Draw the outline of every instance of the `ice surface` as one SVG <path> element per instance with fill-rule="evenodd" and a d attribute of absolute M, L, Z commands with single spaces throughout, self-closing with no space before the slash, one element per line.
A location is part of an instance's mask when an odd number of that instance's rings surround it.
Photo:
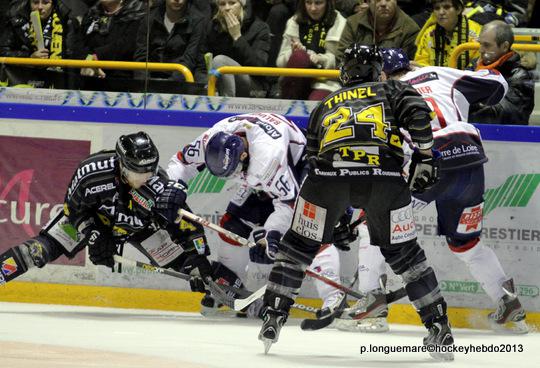
<path fill-rule="evenodd" d="M 378 353 L 360 354 L 360 347 L 372 345 L 396 346 L 401 345 L 420 345 L 425 332 L 422 327 L 403 325 L 391 325 L 391 332 L 382 334 L 364 334 L 343 332 L 331 329 L 309 332 L 301 331 L 298 320 L 291 320 L 283 329 L 278 343 L 273 346 L 266 357 L 263 353 L 263 344 L 256 339 L 260 328 L 260 321 L 224 317 L 208 319 L 196 314 L 154 311 L 10 303 L 0 303 L 0 361 L 2 367 L 18 368 L 33 367 L 46 368 L 77 367 L 166 367 L 218 367 L 222 368 L 325 367 L 484 367 L 495 368 L 539 367 L 540 334 L 518 335 L 506 335 L 485 331 L 455 329 L 454 334 L 457 345 L 504 344 L 522 346 L 524 352 L 456 354 L 455 362 L 435 362 L 425 353 Z"/>

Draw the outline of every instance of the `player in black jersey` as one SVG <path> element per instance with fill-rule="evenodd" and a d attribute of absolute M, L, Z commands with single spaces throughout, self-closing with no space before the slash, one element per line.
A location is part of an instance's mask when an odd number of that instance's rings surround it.
<path fill-rule="evenodd" d="M 151 139 L 144 131 L 119 137 L 115 150 L 105 150 L 91 155 L 80 163 L 71 180 L 64 200 L 64 211 L 54 218 L 34 237 L 0 255 L 0 264 L 7 262 L 12 266 L 9 273 L 0 273 L 0 285 L 24 274 L 29 268 L 42 267 L 63 255 L 71 258 L 86 247 L 91 261 L 97 265 L 114 266 L 114 256 L 122 245 L 127 242 L 135 245 L 155 263 L 163 267 L 183 268 L 189 271 L 197 267 L 203 280 L 213 274 L 207 258 L 209 250 L 202 226 L 182 219 L 179 224 L 175 223 L 179 208 L 188 209 L 186 203 L 186 189 L 182 182 L 169 181 L 166 172 L 158 167 L 159 153 Z M 155 244 L 152 236 L 160 232 L 166 235 L 156 238 L 167 239 L 168 244 Z M 192 279 L 192 289 L 202 289 L 201 279 Z M 167 256 L 159 253 L 155 248 L 166 248 Z"/>
<path fill-rule="evenodd" d="M 409 84 L 392 80 L 381 82 L 382 56 L 376 47 L 353 44 L 345 53 L 340 72 L 340 79 L 344 87 L 323 100 L 311 114 L 308 129 L 307 155 L 312 168 L 302 185 L 291 226 L 282 239 L 264 297 L 263 324 L 259 337 L 265 344 L 266 350 L 276 341 L 302 283 L 307 268 L 322 243 L 331 242 L 333 230 L 343 212 L 350 206 L 366 209 L 369 232 L 373 243 L 381 247 L 381 251 L 395 273 L 402 276 L 409 297 L 430 333 L 424 340 L 425 345 L 452 345 L 453 339 L 446 313 L 446 305 L 433 270 L 428 264 L 424 252 L 418 244 L 411 203 L 411 189 L 421 191 L 436 183 L 437 167 L 432 151 L 433 140 L 430 123 L 431 111 L 418 93 Z M 406 130 L 419 149 L 413 156 L 413 162 L 408 184 L 403 178 L 402 171 L 404 160 L 402 147 L 403 135 L 400 129 Z M 453 360 L 452 353 L 435 354 L 436 359 Z"/>

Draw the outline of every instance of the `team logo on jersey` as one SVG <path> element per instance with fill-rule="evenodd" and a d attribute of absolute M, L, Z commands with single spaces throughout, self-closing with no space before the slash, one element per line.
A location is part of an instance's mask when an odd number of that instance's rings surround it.
<path fill-rule="evenodd" d="M 327 210 L 323 208 L 306 201 L 300 197 L 298 201 L 292 225 L 292 230 L 304 237 L 310 239 L 317 241 L 322 242 L 325 224 Z"/>
<path fill-rule="evenodd" d="M 131 189 L 129 192 L 133 200 L 146 210 L 151 210 L 151 209 L 155 204 L 155 203 L 152 199 L 148 199 L 144 197 L 134 189 Z"/>
<path fill-rule="evenodd" d="M 339 156 L 342 160 L 347 162 L 347 164 L 354 163 L 354 166 L 361 166 L 365 167 L 370 166 L 380 166 L 379 147 L 350 146 L 338 147 Z"/>
<path fill-rule="evenodd" d="M 282 135 L 275 127 L 268 123 L 257 119 L 256 123 L 258 126 L 262 128 L 264 132 L 272 138 L 274 139 L 278 139 L 282 137 Z"/>
<path fill-rule="evenodd" d="M 17 272 L 18 267 L 16 262 L 13 257 L 9 257 L 2 262 L 1 269 L 3 275 L 8 276 L 9 276 Z"/>
<path fill-rule="evenodd" d="M 115 187 L 114 183 L 106 183 L 108 184 L 104 184 L 96 186 L 90 188 L 86 188 L 85 192 L 85 196 L 87 196 L 90 194 L 96 194 L 107 190 L 111 190 L 115 188 Z"/>
<path fill-rule="evenodd" d="M 430 73 L 425 73 L 418 76 L 414 78 L 408 80 L 407 82 L 412 85 L 429 82 L 429 81 L 438 80 L 438 74 L 434 72 L 428 72 Z"/>
<path fill-rule="evenodd" d="M 460 218 L 458 224 L 457 232 L 461 234 L 466 234 L 478 232 L 482 230 L 483 209 L 484 201 L 478 205 L 470 207 L 464 209 Z"/>
<path fill-rule="evenodd" d="M 196 250 L 198 254 L 200 254 L 204 255 L 205 253 L 206 244 L 203 237 L 200 237 L 193 239 L 193 243 Z"/>
<path fill-rule="evenodd" d="M 408 205 L 399 209 L 393 210 L 390 213 L 390 244 L 396 244 L 401 243 L 412 240 L 416 238 L 416 226 L 413 213 L 412 207 L 412 203 L 409 203 Z"/>

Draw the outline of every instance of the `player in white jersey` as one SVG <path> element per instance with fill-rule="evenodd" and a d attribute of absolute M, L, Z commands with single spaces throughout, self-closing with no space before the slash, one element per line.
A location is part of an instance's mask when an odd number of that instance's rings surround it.
<path fill-rule="evenodd" d="M 482 286 L 488 295 L 497 305 L 496 311 L 487 316 L 494 329 L 507 328 L 519 333 L 526 333 L 528 329 L 525 323 L 525 313 L 516 294 L 513 280 L 506 275 L 495 253 L 481 241 L 483 211 L 484 175 L 483 164 L 487 161 L 479 132 L 472 124 L 467 123 L 469 105 L 478 102 L 488 105 L 496 104 L 505 96 L 508 86 L 501 74 L 485 70 L 473 72 L 441 67 L 425 67 L 410 71 L 408 57 L 397 49 L 384 50 L 385 57 L 385 73 L 390 76 L 411 83 L 435 112 L 432 122 L 434 146 L 441 154 L 440 163 L 441 178 L 438 184 L 423 193 L 413 193 L 414 209 L 417 213 L 430 202 L 435 201 L 438 214 L 438 233 L 444 236 L 452 253 L 467 264 L 472 275 Z M 379 284 L 379 278 L 384 272 L 384 260 L 377 247 L 369 246 L 369 241 L 364 236 L 359 249 L 359 267 L 360 291 L 372 294 L 343 315 L 343 319 L 337 322 L 339 329 L 363 331 L 384 331 L 388 329 L 386 319 L 387 311 Z M 374 318 L 366 321 L 365 316 Z"/>
<path fill-rule="evenodd" d="M 176 180 L 180 179 L 186 182 L 206 167 L 213 175 L 232 179 L 240 183 L 240 187 L 229 204 L 220 224 L 223 227 L 246 238 L 251 234 L 258 245 L 249 250 L 249 256 L 239 256 L 236 247 L 221 247 L 218 257 L 218 261 L 237 274 L 241 274 L 249 260 L 258 264 L 272 264 L 278 249 L 279 240 L 288 228 L 292 219 L 294 203 L 298 195 L 300 181 L 305 165 L 303 158 L 306 142 L 306 138 L 300 129 L 284 116 L 268 113 L 254 113 L 234 116 L 221 120 L 172 157 L 167 170 L 170 177 Z M 339 255 L 335 246 L 327 246 L 314 260 L 312 267 L 335 281 L 339 281 Z M 316 285 L 320 296 L 324 301 L 323 307 L 332 307 L 340 302 L 343 296 L 339 291 L 317 280 Z M 209 295 L 202 300 L 203 306 L 212 307 L 214 302 Z M 232 245 L 239 245 L 232 240 L 222 237 L 225 242 Z M 260 226 L 258 230 L 252 230 Z"/>

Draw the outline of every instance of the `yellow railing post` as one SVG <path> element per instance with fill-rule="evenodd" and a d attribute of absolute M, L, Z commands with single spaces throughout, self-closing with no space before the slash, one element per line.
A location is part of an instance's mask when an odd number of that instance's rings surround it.
<path fill-rule="evenodd" d="M 215 96 L 217 78 L 216 74 L 231 74 L 235 75 L 242 74 L 262 76 L 282 76 L 305 77 L 319 78 L 336 79 L 339 75 L 339 71 L 331 69 L 312 69 L 290 68 L 258 67 L 230 66 L 224 66 L 218 68 L 215 74 L 209 74 L 208 83 L 208 96 Z"/>
<path fill-rule="evenodd" d="M 456 68 L 457 66 L 457 60 L 460 54 L 468 50 L 478 50 L 481 45 L 477 42 L 468 42 L 457 46 L 453 51 L 449 58 L 449 67 Z M 534 44 L 528 44 L 514 43 L 511 49 L 518 51 L 525 51 L 540 52 L 540 45 Z"/>
<path fill-rule="evenodd" d="M 182 64 L 166 63 L 155 63 L 116 61 L 103 61 L 63 59 L 43 59 L 27 58 L 5 57 L 0 57 L 0 63 L 5 64 L 31 66 L 63 67 L 72 68 L 92 68 L 130 70 L 143 70 L 147 69 L 153 71 L 179 71 L 184 77 L 186 82 L 193 83 L 194 79 L 190 70 Z"/>

